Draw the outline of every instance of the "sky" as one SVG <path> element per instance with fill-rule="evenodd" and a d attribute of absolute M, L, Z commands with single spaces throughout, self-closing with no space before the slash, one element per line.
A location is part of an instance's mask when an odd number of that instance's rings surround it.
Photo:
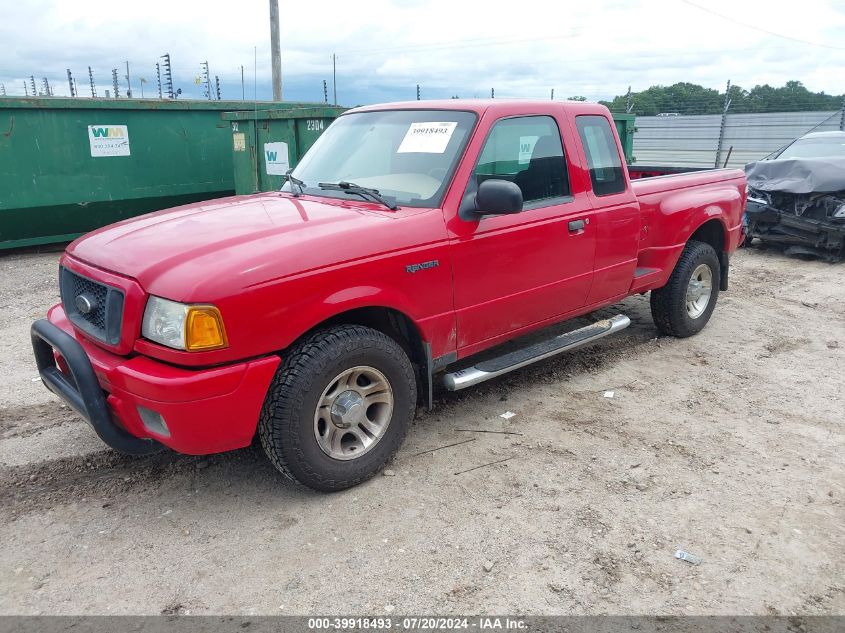
<path fill-rule="evenodd" d="M 801 2 L 714 0 L 591 0 L 587 2 L 516 0 L 322 0 L 313 4 L 280 0 L 283 99 L 301 101 L 323 101 L 323 80 L 327 81 L 329 102 L 333 101 L 332 54 L 336 54 L 337 101 L 344 106 L 415 98 L 418 83 L 422 98 L 489 97 L 493 88 L 497 98 L 550 98 L 552 89 L 557 100 L 580 94 L 593 101 L 632 91 L 685 81 L 724 91 L 726 80 L 747 89 L 759 84 L 780 85 L 795 78 L 814 91 L 845 94 L 845 1 L 805 0 Z M 166 51 L 171 55 L 175 87 L 183 89 L 183 98 L 203 98 L 203 87 L 194 83 L 204 61 L 220 79 L 223 99 L 242 98 L 241 66 L 245 67 L 243 93 L 247 99 L 271 97 L 268 0 L 243 0 L 227 5 L 189 0 L 0 0 L 0 81 L 8 95 L 24 95 L 24 81 L 34 74 L 37 86 L 46 76 L 56 95 L 69 96 L 66 68 L 71 68 L 82 96 L 89 96 L 88 65 L 92 67 L 99 97 L 111 88 L 112 68 L 119 68 L 121 95 L 126 94 L 125 64 L 128 60 L 134 95 L 140 97 L 140 78 L 145 77 L 144 96 L 157 96 L 155 64 Z"/>

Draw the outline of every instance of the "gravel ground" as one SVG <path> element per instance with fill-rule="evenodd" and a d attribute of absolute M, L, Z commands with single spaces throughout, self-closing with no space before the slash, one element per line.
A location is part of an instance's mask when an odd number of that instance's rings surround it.
<path fill-rule="evenodd" d="M 845 409 L 841 389 L 845 355 L 845 290 L 841 266 L 791 259 L 774 252 L 751 250 L 736 255 L 730 292 L 723 294 L 708 328 L 689 340 L 657 338 L 645 297 L 633 297 L 600 316 L 622 312 L 632 317 L 632 327 L 591 347 L 457 394 L 438 393 L 434 412 L 420 412 L 390 472 L 347 492 L 323 496 L 289 485 L 254 448 L 201 458 L 168 454 L 130 459 L 107 450 L 78 418 L 36 382 L 27 328 L 56 298 L 57 253 L 0 256 L 0 345 L 4 379 L 0 383 L 0 604 L 1 614 L 225 614 L 383 613 L 644 614 L 845 614 Z M 703 558 L 698 567 L 674 558 L 678 547 Z M 516 434 L 466 432 L 459 429 L 508 431 Z"/>

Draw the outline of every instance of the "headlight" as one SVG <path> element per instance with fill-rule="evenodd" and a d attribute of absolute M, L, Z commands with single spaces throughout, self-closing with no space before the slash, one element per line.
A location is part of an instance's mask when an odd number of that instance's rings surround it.
<path fill-rule="evenodd" d="M 755 203 L 759 205 L 767 205 L 768 201 L 764 198 L 764 194 L 753 189 L 746 185 L 746 196 L 747 202 Z"/>
<path fill-rule="evenodd" d="M 216 307 L 208 305 L 197 305 L 183 304 L 151 295 L 147 303 L 142 324 L 142 335 L 150 340 L 175 349 L 191 351 L 202 351 L 222 348 L 227 346 L 227 339 L 221 315 Z"/>

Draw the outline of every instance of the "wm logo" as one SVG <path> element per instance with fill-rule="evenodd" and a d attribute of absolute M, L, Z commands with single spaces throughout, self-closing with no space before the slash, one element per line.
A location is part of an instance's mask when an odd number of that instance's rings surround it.
<path fill-rule="evenodd" d="M 122 129 L 118 127 L 92 127 L 92 132 L 94 137 L 107 138 L 123 138 L 124 134 Z"/>

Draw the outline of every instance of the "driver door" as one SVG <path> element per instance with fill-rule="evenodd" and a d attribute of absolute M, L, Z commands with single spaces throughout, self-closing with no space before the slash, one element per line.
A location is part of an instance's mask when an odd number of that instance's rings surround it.
<path fill-rule="evenodd" d="M 515 334 L 555 321 L 558 316 L 585 306 L 592 279 L 596 238 L 591 205 L 584 191 L 572 193 L 567 158 L 560 130 L 568 130 L 566 122 L 549 115 L 501 118 L 490 128 L 471 178 L 470 188 L 489 178 L 509 180 L 519 185 L 523 193 L 523 211 L 507 215 L 480 215 L 465 219 L 455 216 L 448 222 L 453 261 L 454 297 L 457 320 L 457 347 L 461 357 L 479 351 Z"/>

